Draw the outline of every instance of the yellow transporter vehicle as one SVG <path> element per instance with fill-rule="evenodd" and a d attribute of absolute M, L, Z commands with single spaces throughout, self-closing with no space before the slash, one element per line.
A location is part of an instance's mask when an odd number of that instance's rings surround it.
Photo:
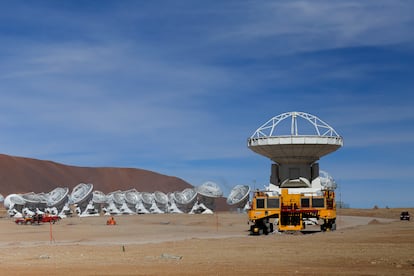
<path fill-rule="evenodd" d="M 250 231 L 252 235 L 267 234 L 274 231 L 274 224 L 278 231 L 300 231 L 305 229 L 307 225 L 317 225 L 321 220 L 320 227 L 321 231 L 332 230 L 336 230 L 336 209 L 334 192 L 330 190 L 324 190 L 321 196 L 315 195 L 315 196 L 304 193 L 289 193 L 289 188 L 281 188 L 281 195 L 273 195 L 268 191 L 256 191 L 254 195 L 248 215 L 251 224 Z"/>
<path fill-rule="evenodd" d="M 294 111 L 281 114 L 272 118 L 258 128 L 248 140 L 248 147 L 254 152 L 268 158 L 272 161 L 271 167 L 270 184 L 266 191 L 256 191 L 253 197 L 248 215 L 251 225 L 250 230 L 252 234 L 268 233 L 273 231 L 275 224 L 278 231 L 300 231 L 310 226 L 320 226 L 321 231 L 336 230 L 336 211 L 334 190 L 336 185 L 332 177 L 320 170 L 318 160 L 322 157 L 339 149 L 343 144 L 343 140 L 332 127 L 317 117 L 307 113 Z"/>

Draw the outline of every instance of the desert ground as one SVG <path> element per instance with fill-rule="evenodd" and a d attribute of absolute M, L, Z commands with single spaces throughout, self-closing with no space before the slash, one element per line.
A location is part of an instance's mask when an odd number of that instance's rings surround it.
<path fill-rule="evenodd" d="M 292 234 L 276 233 L 265 236 L 249 236 L 247 214 L 221 212 L 211 215 L 170 214 L 121 216 L 116 216 L 117 226 L 106 226 L 106 216 L 81 218 L 77 217 L 64 218 L 55 224 L 27 225 L 17 225 L 12 218 L 3 215 L 0 219 L 0 263 L 3 275 L 283 275 L 414 275 L 414 222 L 399 221 L 400 209 L 339 209 L 337 218 L 338 230 L 332 232 L 300 234 Z M 414 208 L 405 209 L 414 215 Z"/>

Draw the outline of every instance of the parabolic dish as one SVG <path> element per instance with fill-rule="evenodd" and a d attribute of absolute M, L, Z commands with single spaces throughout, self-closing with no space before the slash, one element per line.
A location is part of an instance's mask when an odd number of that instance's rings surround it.
<path fill-rule="evenodd" d="M 125 203 L 125 196 L 123 191 L 116 191 L 112 193 L 112 197 L 114 202 L 117 204 L 123 205 L 121 204 Z"/>
<path fill-rule="evenodd" d="M 174 201 L 182 205 L 186 205 L 191 203 L 196 200 L 197 192 L 192 188 L 187 188 L 180 192 L 174 192 L 173 195 Z"/>
<path fill-rule="evenodd" d="M 154 192 L 154 198 L 156 202 L 156 203 L 164 205 L 168 204 L 168 196 L 164 193 L 159 191 L 155 191 L 157 192 Z"/>
<path fill-rule="evenodd" d="M 211 198 L 221 197 L 223 193 L 222 192 L 219 186 L 215 183 L 211 181 L 208 181 L 204 183 L 196 188 L 196 191 L 201 195 L 207 197 L 213 197 Z"/>
<path fill-rule="evenodd" d="M 250 190 L 250 186 L 246 185 L 236 185 L 231 191 L 226 201 L 228 205 L 235 205 L 239 204 L 239 203 L 247 200 L 249 196 Z"/>
<path fill-rule="evenodd" d="M 151 193 L 147 192 L 143 192 L 142 191 L 141 196 L 143 203 L 150 205 L 154 202 L 154 195 Z"/>
<path fill-rule="evenodd" d="M 6 197 L 4 200 L 4 206 L 7 210 L 8 209 L 14 205 L 25 205 L 26 203 L 26 202 L 21 195 L 15 194 L 11 194 L 7 196 Z"/>
<path fill-rule="evenodd" d="M 126 203 L 133 204 L 135 205 L 139 202 L 140 198 L 140 193 L 135 189 L 130 189 L 132 190 L 125 191 L 125 199 Z"/>
<path fill-rule="evenodd" d="M 25 201 L 27 203 L 34 204 L 45 203 L 47 202 L 45 198 L 44 194 L 36 194 L 32 192 L 24 194 L 21 195 L 21 196 Z"/>
<path fill-rule="evenodd" d="M 94 193 L 93 194 L 92 201 L 99 204 L 107 203 L 107 198 L 105 194 L 101 191 L 96 190 L 92 192 Z"/>
<path fill-rule="evenodd" d="M 67 197 L 69 193 L 69 188 L 63 188 L 60 187 L 56 188 L 47 194 L 47 204 L 50 208 L 51 207 L 57 206 L 61 204 L 68 199 L 67 198 Z"/>
<path fill-rule="evenodd" d="M 337 187 L 337 185 L 333 177 L 328 174 L 327 172 L 320 170 L 319 175 L 322 188 L 323 187 L 328 190 L 335 190 Z"/>
<path fill-rule="evenodd" d="M 92 192 L 93 188 L 93 184 L 87 183 L 89 184 L 81 183 L 74 187 L 74 188 L 71 194 L 70 199 L 73 204 L 77 204 L 81 203 L 88 198 L 88 197 Z"/>
<path fill-rule="evenodd" d="M 280 164 L 289 163 L 311 163 L 317 161 L 323 156 L 335 151 L 343 145 L 343 140 L 332 127 L 315 116 L 302 112 L 287 112 L 274 117 L 257 129 L 248 140 L 248 146 L 251 150 L 272 160 Z"/>

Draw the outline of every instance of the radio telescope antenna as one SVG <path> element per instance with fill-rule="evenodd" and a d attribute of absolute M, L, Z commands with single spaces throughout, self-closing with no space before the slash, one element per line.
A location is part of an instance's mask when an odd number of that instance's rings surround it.
<path fill-rule="evenodd" d="M 197 204 L 202 206 L 202 208 L 206 207 L 208 209 L 212 212 L 215 208 L 215 199 L 222 196 L 223 195 L 222 191 L 219 186 L 215 183 L 211 181 L 208 181 L 197 187 L 196 188 L 197 193 L 199 194 L 198 198 L 198 202 Z M 195 207 L 194 205 L 193 210 Z"/>
<path fill-rule="evenodd" d="M 115 203 L 116 204 L 120 206 L 124 204 L 125 202 L 125 196 L 123 191 L 118 190 L 118 191 L 113 192 L 112 194 L 112 198 Z"/>
<path fill-rule="evenodd" d="M 269 158 L 275 162 L 280 164 L 287 163 L 306 163 L 310 164 L 316 161 L 321 157 L 339 149 L 343 144 L 343 140 L 333 128 L 316 116 L 302 112 L 287 112 L 274 117 L 258 128 L 251 136 L 248 140 L 248 146 L 252 151 Z M 290 118 L 290 122 L 286 119 Z"/>
<path fill-rule="evenodd" d="M 221 197 L 223 194 L 219 186 L 215 183 L 211 181 L 208 181 L 204 183 L 196 188 L 196 190 L 199 194 L 203 196 L 208 197 L 214 198 Z"/>
<path fill-rule="evenodd" d="M 73 188 L 72 193 L 71 192 L 69 203 L 78 205 L 78 208 L 82 209 L 83 205 L 87 204 L 91 197 L 92 196 L 93 184 L 87 183 L 89 184 L 81 183 L 79 184 Z M 80 210 L 79 214 L 80 214 L 85 210 Z"/>
<path fill-rule="evenodd" d="M 126 203 L 133 205 L 135 205 L 139 202 L 140 198 L 139 192 L 135 189 L 130 189 L 132 190 L 125 191 L 124 196 L 125 194 L 125 199 Z"/>
<path fill-rule="evenodd" d="M 246 204 L 249 198 L 250 188 L 248 185 L 236 185 L 231 191 L 226 201 L 228 205 L 229 205 L 236 208 L 243 208 Z"/>
<path fill-rule="evenodd" d="M 295 187 L 310 188 L 315 180 L 319 178 L 319 165 L 317 162 L 320 158 L 337 150 L 343 146 L 343 140 L 334 129 L 325 122 L 313 115 L 307 113 L 294 111 L 281 114 L 272 118 L 258 128 L 247 141 L 248 147 L 253 151 L 273 161 L 271 175 L 270 183 L 282 187 L 291 188 Z"/>
<path fill-rule="evenodd" d="M 120 205 L 119 210 L 122 214 L 135 214 L 135 205 L 131 206 L 129 206 L 126 200 L 126 192 L 118 191 L 113 194 L 114 201 L 119 205 Z M 130 209 L 133 208 L 134 210 Z"/>
<path fill-rule="evenodd" d="M 21 197 L 25 200 L 25 206 L 29 207 L 29 209 L 32 208 L 40 207 L 42 205 L 46 206 L 47 202 L 45 198 L 44 194 L 37 194 L 33 192 L 28 192 L 30 193 L 22 194 L 21 193 Z"/>
<path fill-rule="evenodd" d="M 58 187 L 53 190 L 46 195 L 47 201 L 47 206 L 50 207 L 60 207 L 64 205 L 68 199 L 69 189 L 68 187 L 64 188 Z"/>
<path fill-rule="evenodd" d="M 326 190 L 335 190 L 337 187 L 337 185 L 333 177 L 328 174 L 327 172 L 320 170 L 320 178 L 321 186 Z"/>
<path fill-rule="evenodd" d="M 166 212 L 168 211 L 168 196 L 164 193 L 159 191 L 155 191 L 154 194 L 154 196 L 155 202 L 158 207 L 161 211 Z"/>
<path fill-rule="evenodd" d="M 197 198 L 197 193 L 194 188 L 187 188 L 182 191 L 183 192 L 177 192 L 179 191 L 174 192 L 172 196 L 178 208 L 183 212 L 188 213 L 191 209 L 195 202 Z"/>
<path fill-rule="evenodd" d="M 4 207 L 7 209 L 12 209 L 15 205 L 19 205 L 23 206 L 27 203 L 26 202 L 22 196 L 18 194 L 11 194 L 5 197 L 3 204 L 4 202 Z"/>
<path fill-rule="evenodd" d="M 96 190 L 94 191 L 93 192 L 92 200 L 94 203 L 101 204 L 107 203 L 108 200 L 106 195 L 101 191 Z"/>

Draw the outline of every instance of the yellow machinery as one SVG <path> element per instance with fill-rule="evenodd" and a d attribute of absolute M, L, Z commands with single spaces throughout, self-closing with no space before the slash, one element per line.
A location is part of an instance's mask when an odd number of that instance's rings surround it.
<path fill-rule="evenodd" d="M 251 208 L 248 212 L 249 219 L 252 224 L 250 230 L 252 234 L 268 233 L 273 231 L 275 225 L 278 231 L 300 231 L 313 226 L 320 226 L 321 231 L 335 230 L 336 211 L 334 191 L 336 187 L 334 180 L 326 173 L 319 170 L 319 163 L 317 162 L 320 158 L 337 150 L 343 145 L 343 139 L 333 128 L 317 117 L 307 113 L 294 111 L 281 114 L 272 118 L 258 128 L 250 137 L 247 142 L 248 147 L 254 152 L 272 160 L 270 180 L 268 189 L 264 192 L 260 191 L 255 191 L 251 204 Z"/>
<path fill-rule="evenodd" d="M 274 224 L 278 231 L 300 231 L 305 229 L 308 223 L 319 222 L 321 231 L 336 230 L 336 211 L 335 196 L 333 190 L 322 190 L 323 195 L 312 195 L 304 193 L 293 193 L 295 189 L 281 188 L 281 194 L 275 195 L 267 191 L 255 191 L 248 214 L 249 219 L 252 224 L 250 228 L 250 232 L 255 235 L 272 233 Z"/>

